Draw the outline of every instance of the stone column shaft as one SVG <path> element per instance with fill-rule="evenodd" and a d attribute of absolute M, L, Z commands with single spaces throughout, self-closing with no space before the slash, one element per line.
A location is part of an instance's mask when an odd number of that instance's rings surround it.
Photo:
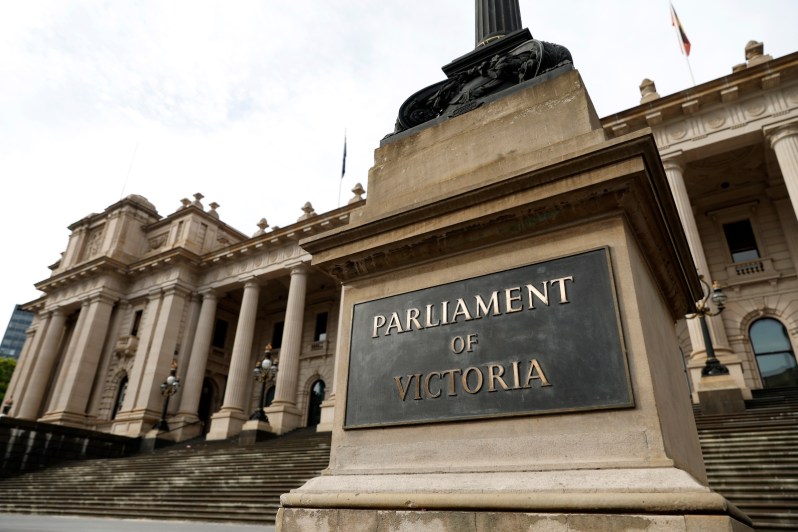
<path fill-rule="evenodd" d="M 62 372 L 61 377 L 62 383 L 60 395 L 53 399 L 53 412 L 71 414 L 81 417 L 85 415 L 87 406 L 107 334 L 114 302 L 106 296 L 100 295 L 91 297 L 88 305 L 83 308 L 81 313 L 85 315 L 80 328 L 73 333 L 75 337 L 74 350 L 71 354 L 69 365 Z"/>
<path fill-rule="evenodd" d="M 203 298 L 196 333 L 191 352 L 181 397 L 179 413 L 187 415 L 197 415 L 212 337 L 214 326 L 218 299 L 211 290 L 202 294 Z"/>
<path fill-rule="evenodd" d="M 790 124 L 785 126 L 779 127 L 767 133 L 772 147 L 776 155 L 782 174 L 792 205 L 794 213 L 798 216 L 798 124 Z"/>
<path fill-rule="evenodd" d="M 51 385 L 51 389 L 49 401 L 42 406 L 45 413 L 53 410 L 58 398 L 61 396 L 66 380 L 66 373 L 71 365 L 74 357 L 79 336 L 79 332 L 83 329 L 86 318 L 89 301 L 85 300 L 81 303 L 81 307 L 74 325 L 68 333 L 68 340 L 66 344 L 66 349 L 63 353 L 59 364 L 57 364 L 57 368 L 54 379 Z"/>
<path fill-rule="evenodd" d="M 248 416 L 244 413 L 247 387 L 254 364 L 251 357 L 260 287 L 256 281 L 250 281 L 245 284 L 231 360 L 222 408 L 212 416 L 210 430 L 207 436 L 207 440 L 218 440 L 225 439 L 240 433 Z"/>
<path fill-rule="evenodd" d="M 165 288 L 160 311 L 154 328 L 146 365 L 144 369 L 138 391 L 135 409 L 160 417 L 161 406 L 163 399 L 160 392 L 160 384 L 168 377 L 177 342 L 180 325 L 186 297 L 188 293 L 185 289 L 178 287 Z"/>
<path fill-rule="evenodd" d="M 37 419 L 44 395 L 52 374 L 58 352 L 60 341 L 64 333 L 66 317 L 62 309 L 54 309 L 51 314 L 48 321 L 42 346 L 36 357 L 36 363 L 27 388 L 22 396 L 22 403 L 18 411 L 18 417 L 26 419 Z"/>
<path fill-rule="evenodd" d="M 20 405 L 20 400 L 23 393 L 28 388 L 27 383 L 31 373 L 32 367 L 35 363 L 35 357 L 31 354 L 36 352 L 42 336 L 40 332 L 43 326 L 40 314 L 35 319 L 32 325 L 26 330 L 26 339 L 15 369 L 6 391 L 4 402 L 13 401 L 10 414 L 15 417 Z"/>
<path fill-rule="evenodd" d="M 126 302 L 121 304 L 117 303 L 112 310 L 110 323 L 108 329 L 107 340 L 111 340 L 104 346 L 101 356 L 100 362 L 91 393 L 87 413 L 90 419 L 97 419 L 101 402 L 102 400 L 109 368 L 113 359 L 114 347 L 113 343 L 120 337 L 120 331 L 123 319 L 129 312 L 130 304 Z"/>
<path fill-rule="evenodd" d="M 227 383 L 222 410 L 234 410 L 244 413 L 246 392 L 253 364 L 251 358 L 255 324 L 260 287 L 257 282 L 251 281 L 246 283 L 237 326 Z"/>
<path fill-rule="evenodd" d="M 142 316 L 142 322 L 140 323 L 138 335 L 139 340 L 129 378 L 128 387 L 120 413 L 121 414 L 134 410 L 137 400 L 147 362 L 149 347 L 153 336 L 161 302 L 161 294 L 160 290 L 154 290 L 148 294 L 148 301 Z M 119 418 L 125 416 L 116 416 Z"/>
<path fill-rule="evenodd" d="M 272 406 L 287 405 L 296 406 L 296 394 L 303 325 L 307 284 L 307 267 L 303 265 L 292 269 L 288 297 L 284 331 L 282 345 L 280 350 L 279 365 L 275 395 Z"/>
<path fill-rule="evenodd" d="M 676 160 L 670 159 L 663 161 L 666 174 L 676 205 L 677 209 L 698 273 L 704 276 L 704 280 L 711 285 L 712 282 L 708 265 L 684 180 L 682 167 Z M 721 349 L 728 349 L 728 342 L 720 316 L 708 318 L 708 323 L 713 341 L 713 347 Z M 693 352 L 705 351 L 705 346 L 700 326 L 697 319 L 687 320 Z"/>

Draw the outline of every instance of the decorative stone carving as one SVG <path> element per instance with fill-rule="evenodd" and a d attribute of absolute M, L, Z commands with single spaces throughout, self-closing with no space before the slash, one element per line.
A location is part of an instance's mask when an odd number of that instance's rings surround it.
<path fill-rule="evenodd" d="M 351 191 L 354 195 L 348 202 L 348 204 L 356 203 L 363 200 L 362 195 L 366 192 L 361 183 L 357 183 L 354 188 L 351 189 Z"/>
<path fill-rule="evenodd" d="M 264 234 L 269 225 L 266 219 L 265 218 L 261 218 L 257 224 L 256 224 L 259 229 L 258 231 L 253 234 L 253 238 Z"/>
<path fill-rule="evenodd" d="M 773 59 L 769 54 L 764 54 L 764 47 L 763 42 L 751 40 L 746 44 L 745 51 L 745 56 L 748 67 L 751 67 L 761 63 L 769 61 Z"/>
<path fill-rule="evenodd" d="M 92 230 L 89 234 L 86 250 L 86 254 L 84 258 L 88 259 L 96 255 L 99 251 L 100 246 L 102 241 L 103 231 L 104 227 L 100 227 Z"/>
<path fill-rule="evenodd" d="M 750 117 L 755 117 L 760 116 L 766 112 L 767 106 L 765 101 L 762 97 L 758 97 L 747 101 L 743 103 L 743 109 L 746 115 Z"/>
<path fill-rule="evenodd" d="M 651 79 L 645 78 L 641 83 L 639 87 L 641 95 L 640 103 L 643 104 L 660 98 L 660 94 L 657 92 L 655 84 Z"/>
<path fill-rule="evenodd" d="M 219 218 L 219 215 L 216 209 L 221 206 L 215 202 L 209 203 L 210 211 L 207 213 L 211 216 L 217 219 Z"/>
<path fill-rule="evenodd" d="M 682 122 L 674 124 L 668 128 L 668 136 L 673 140 L 677 141 L 683 139 L 687 136 L 687 126 Z"/>
<path fill-rule="evenodd" d="M 167 232 L 162 234 L 157 235 L 149 239 L 148 242 L 151 250 L 156 250 L 162 247 L 166 243 L 168 236 Z"/>
<path fill-rule="evenodd" d="M 454 72 L 448 79 L 425 88 L 410 97 L 400 108 L 394 134 L 406 130 L 441 116 L 452 117 L 465 113 L 480 106 L 483 98 L 536 77 L 565 64 L 572 64 L 571 53 L 563 46 L 533 39 L 529 39 L 508 51 L 494 55 L 465 70 Z"/>
<path fill-rule="evenodd" d="M 204 195 L 200 193 L 196 193 L 192 196 L 196 199 L 192 203 L 192 205 L 199 208 L 200 209 L 204 210 L 204 207 L 201 201 L 204 197 Z"/>
<path fill-rule="evenodd" d="M 304 214 L 297 219 L 298 222 L 306 220 L 312 217 L 317 215 L 311 203 L 307 202 L 303 205 L 302 210 Z"/>
<path fill-rule="evenodd" d="M 121 336 L 117 341 L 114 348 L 114 352 L 117 357 L 126 358 L 131 357 L 135 354 L 138 347 L 138 337 L 134 336 Z"/>
<path fill-rule="evenodd" d="M 713 129 L 719 129 L 725 124 L 726 120 L 726 115 L 725 111 L 721 110 L 717 110 L 710 113 L 706 115 L 705 119 L 705 123 L 708 128 Z"/>

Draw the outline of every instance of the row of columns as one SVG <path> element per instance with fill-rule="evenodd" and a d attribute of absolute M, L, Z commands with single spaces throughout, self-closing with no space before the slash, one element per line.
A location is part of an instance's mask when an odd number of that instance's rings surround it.
<path fill-rule="evenodd" d="M 699 274 L 711 285 L 712 279 L 684 179 L 684 168 L 681 152 L 663 158 L 663 165 L 693 259 Z M 765 136 L 776 155 L 788 193 L 794 215 L 798 217 L 798 122 L 769 128 L 764 131 Z M 734 358 L 721 317 L 715 316 L 707 319 L 712 341 L 716 353 L 723 363 L 727 365 L 742 389 L 749 392 L 744 382 L 740 361 Z M 692 346 L 691 367 L 698 374 L 706 355 L 706 348 L 698 320 L 686 320 Z"/>
<path fill-rule="evenodd" d="M 83 302 L 71 335 L 68 337 L 67 314 L 63 308 L 56 308 L 41 315 L 26 345 L 26 351 L 9 390 L 18 397 L 11 414 L 17 417 L 74 426 L 87 426 L 90 422 L 87 411 L 111 327 L 115 299 L 100 293 Z M 114 425 L 114 432 L 135 436 L 147 431 L 158 418 L 162 400 L 159 385 L 168 373 L 178 340 L 179 326 L 191 292 L 183 287 L 153 290 L 149 295 L 139 332 L 139 345 L 129 376 L 128 391 Z M 254 277 L 245 283 L 222 408 L 212 418 L 208 439 L 224 439 L 239 433 L 248 416 L 247 392 L 253 365 L 252 357 L 259 297 L 263 287 Z M 308 267 L 303 263 L 290 269 L 290 281 L 275 400 L 269 412 L 273 432 L 283 433 L 299 426 L 302 417 L 296 406 L 296 396 L 307 284 Z M 176 418 L 183 422 L 175 425 L 194 428 L 181 432 L 180 440 L 200 433 L 198 412 L 216 318 L 218 295 L 211 289 L 199 292 L 202 299 L 198 314 L 194 306 L 196 328 L 187 334 L 193 334 Z M 40 416 L 49 395 L 49 409 Z M 59 356 L 64 353 L 59 371 Z M 68 338 L 67 349 L 62 346 Z"/>

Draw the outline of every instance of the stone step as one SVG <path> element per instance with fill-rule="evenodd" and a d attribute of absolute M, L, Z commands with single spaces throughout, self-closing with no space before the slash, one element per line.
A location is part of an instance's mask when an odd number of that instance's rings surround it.
<path fill-rule="evenodd" d="M 249 522 L 262 524 L 273 522 L 279 503 L 279 495 L 300 486 L 329 465 L 330 434 L 307 433 L 276 438 L 243 448 L 228 444 L 180 445 L 125 459 L 111 459 L 73 463 L 0 481 L 0 512 L 34 513 L 52 515 L 71 515 L 171 519 L 193 518 L 204 521 Z"/>

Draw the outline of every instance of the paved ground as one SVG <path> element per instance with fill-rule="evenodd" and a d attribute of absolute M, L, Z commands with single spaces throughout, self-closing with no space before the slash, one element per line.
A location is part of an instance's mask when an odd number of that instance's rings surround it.
<path fill-rule="evenodd" d="M 130 520 L 94 518 L 6 514 L 0 514 L 0 532 L 128 532 L 151 531 L 186 532 L 274 532 L 274 526 L 207 523 L 178 521 Z"/>

